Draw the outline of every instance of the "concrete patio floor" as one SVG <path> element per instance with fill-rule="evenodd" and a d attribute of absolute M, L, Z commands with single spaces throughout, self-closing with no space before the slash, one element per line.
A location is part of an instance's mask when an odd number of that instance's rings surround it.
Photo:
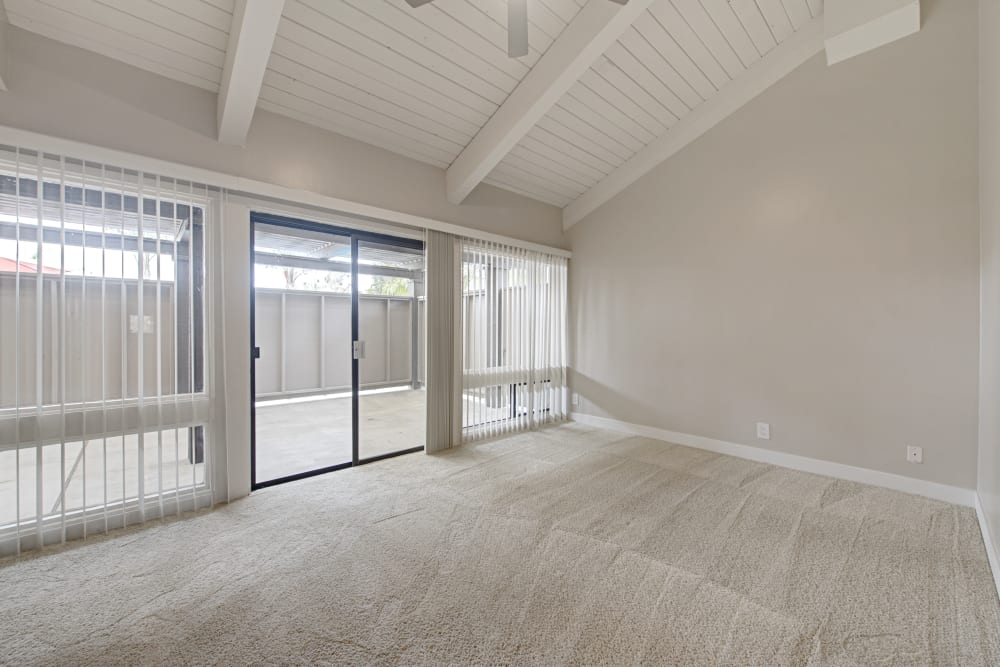
<path fill-rule="evenodd" d="M 176 490 L 184 491 L 205 482 L 205 463 L 190 464 L 187 457 L 188 438 L 187 429 L 170 430 L 146 433 L 142 439 L 142 464 L 139 460 L 140 444 L 137 434 L 87 440 L 85 449 L 82 442 L 69 442 L 64 445 L 51 444 L 40 447 L 22 448 L 19 454 L 13 450 L 0 452 L 0 526 L 33 520 L 37 511 L 36 488 L 41 478 L 42 490 L 42 516 L 59 515 L 64 509 L 68 514 L 86 506 L 92 508 L 136 498 L 139 493 L 139 469 L 143 470 L 142 491 L 145 496 L 162 492 L 165 503 L 170 503 Z M 39 455 L 42 463 L 39 476 Z M 16 491 L 20 487 L 19 500 Z"/>
<path fill-rule="evenodd" d="M 261 482 L 352 461 L 351 397 L 349 393 L 334 397 L 296 401 L 258 402 L 256 410 L 256 435 L 257 481 Z M 424 445 L 426 417 L 426 391 L 404 389 L 393 391 L 362 393 L 360 399 L 359 457 L 363 459 Z"/>

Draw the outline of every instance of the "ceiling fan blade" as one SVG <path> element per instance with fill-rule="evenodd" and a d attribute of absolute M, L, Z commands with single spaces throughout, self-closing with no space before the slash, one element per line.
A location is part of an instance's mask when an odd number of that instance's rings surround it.
<path fill-rule="evenodd" d="M 626 5 L 628 2 L 628 0 L 611 0 L 611 1 L 621 5 Z"/>
<path fill-rule="evenodd" d="M 410 7 L 416 8 L 429 3 L 434 0 L 406 0 Z"/>
<path fill-rule="evenodd" d="M 522 57 L 528 55 L 528 27 L 527 0 L 507 0 L 508 10 L 508 57 Z"/>

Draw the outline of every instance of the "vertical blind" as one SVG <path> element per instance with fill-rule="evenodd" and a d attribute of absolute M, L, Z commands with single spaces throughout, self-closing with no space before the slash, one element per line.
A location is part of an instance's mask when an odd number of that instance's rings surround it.
<path fill-rule="evenodd" d="M 468 440 L 532 428 L 544 423 L 567 419 L 567 311 L 567 259 L 487 241 L 461 239 L 461 304 L 463 368 L 462 385 L 463 440 Z"/>
<path fill-rule="evenodd" d="M 217 279 L 223 273 L 222 191 L 215 187 L 24 148 L 0 145 L 0 556 L 209 505 L 228 484 L 225 449 L 212 446 L 223 443 L 225 431 L 225 355 L 214 357 L 210 348 L 225 344 L 225 321 L 219 316 L 225 295 Z M 437 352 L 444 377 L 442 400 L 452 402 L 439 421 L 440 445 L 528 428 L 567 418 L 566 348 L 567 259 L 506 245 L 440 234 L 440 254 L 452 260 L 441 277 L 442 327 L 452 331 Z"/>
<path fill-rule="evenodd" d="M 460 295 L 458 278 L 460 266 L 458 259 L 459 242 L 453 235 L 428 229 L 426 240 L 426 274 L 427 296 L 426 316 L 427 392 L 427 412 L 425 450 L 430 453 L 459 445 L 461 441 L 461 403 L 458 399 L 461 381 L 458 349 L 462 340 L 457 336 L 459 320 L 457 304 Z"/>
<path fill-rule="evenodd" d="M 206 186 L 20 148 L 0 146 L 0 378 L 0 553 L 13 552 L 210 504 L 211 448 L 206 444 L 209 409 L 206 353 L 205 229 L 214 192 Z"/>

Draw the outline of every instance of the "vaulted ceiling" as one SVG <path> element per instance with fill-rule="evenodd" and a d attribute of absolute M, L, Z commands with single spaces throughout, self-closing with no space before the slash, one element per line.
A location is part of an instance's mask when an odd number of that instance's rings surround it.
<path fill-rule="evenodd" d="M 285 5 L 260 98 L 260 107 L 351 136 L 440 167 L 448 167 L 498 108 L 581 7 L 573 0 L 537 0 L 529 15 L 529 56 L 517 59 L 507 57 L 506 8 L 503 0 L 440 0 L 414 10 L 401 0 L 289 0 Z"/>
<path fill-rule="evenodd" d="M 96 0 L 3 0 L 9 21 L 14 25 L 50 38 L 99 53 L 176 80 L 213 91 L 219 91 L 232 18 L 234 0 L 165 0 L 159 3 L 148 0 L 117 0 L 109 3 Z"/>
<path fill-rule="evenodd" d="M 486 181 L 562 207 L 576 199 L 706 100 L 822 12 L 822 0 L 657 0 L 636 20 L 490 174 Z"/>
<path fill-rule="evenodd" d="M 221 103 L 249 100 L 245 123 L 235 120 L 230 134 L 240 142 L 256 106 L 449 170 L 449 197 L 458 201 L 480 180 L 564 208 L 577 219 L 618 190 L 635 163 L 648 163 L 650 153 L 669 154 L 663 144 L 672 133 L 690 135 L 692 126 L 712 125 L 698 116 L 728 105 L 745 78 L 772 82 L 760 63 L 781 60 L 783 48 L 802 60 L 821 49 L 823 0 L 633 0 L 625 7 L 603 0 L 550 0 L 529 0 L 529 54 L 521 58 L 507 57 L 506 0 L 437 0 L 414 10 L 403 0 L 185 0 L 2 0 L 11 24 L 220 94 L 220 135 L 230 112 Z M 795 47 L 796 34 L 810 33 L 810 49 Z M 548 86 L 554 93 L 531 94 L 531 86 Z M 271 18 L 258 11 L 264 2 L 274 7 Z"/>

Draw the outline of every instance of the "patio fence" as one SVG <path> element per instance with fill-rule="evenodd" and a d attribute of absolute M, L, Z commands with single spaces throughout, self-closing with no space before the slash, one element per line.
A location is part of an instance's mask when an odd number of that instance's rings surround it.
<path fill-rule="evenodd" d="M 352 351 L 351 320 L 351 298 L 349 294 L 300 290 L 257 288 L 255 301 L 256 345 L 261 350 L 256 369 L 256 398 L 268 398 L 350 391 Z M 365 356 L 360 365 L 360 388 L 365 389 L 409 385 L 418 387 L 424 383 L 424 342 L 425 318 L 423 297 L 359 295 L 360 339 L 365 342 Z"/>

